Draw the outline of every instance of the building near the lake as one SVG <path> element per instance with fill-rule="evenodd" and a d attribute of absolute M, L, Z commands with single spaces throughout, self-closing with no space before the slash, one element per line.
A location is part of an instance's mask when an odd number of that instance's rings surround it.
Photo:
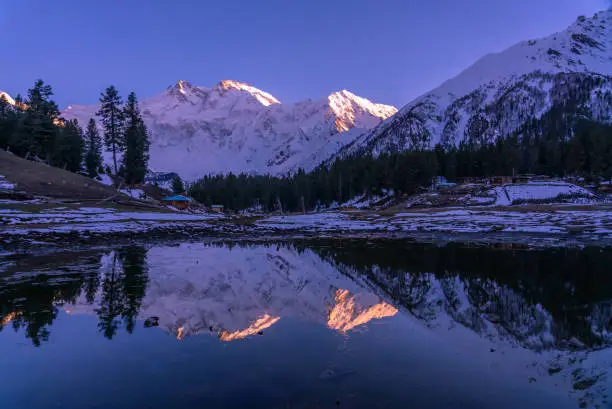
<path fill-rule="evenodd" d="M 224 211 L 224 206 L 222 205 L 211 205 L 210 208 L 211 211 L 217 213 L 223 213 Z"/>
<path fill-rule="evenodd" d="M 449 182 L 444 176 L 439 176 L 434 179 L 433 186 L 434 184 L 434 189 L 439 189 L 444 188 L 455 187 L 457 184 L 453 182 Z"/>
<path fill-rule="evenodd" d="M 181 195 L 176 195 L 168 197 L 167 197 L 163 199 L 164 204 L 169 205 L 182 210 L 189 208 L 191 201 L 191 199 Z"/>

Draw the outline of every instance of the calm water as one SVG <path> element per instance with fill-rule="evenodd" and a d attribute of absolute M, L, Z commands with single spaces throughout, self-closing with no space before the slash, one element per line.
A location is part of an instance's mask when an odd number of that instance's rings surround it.
<path fill-rule="evenodd" d="M 607 407 L 608 375 L 612 362 L 609 346 L 612 339 L 612 251 L 599 249 L 531 251 L 508 248 L 483 248 L 455 245 L 442 247 L 385 242 L 346 242 L 273 243 L 268 245 L 186 244 L 171 246 L 134 246 L 103 250 L 45 255 L 0 255 L 0 407 L 4 409 L 73 408 L 494 408 L 548 408 Z"/>

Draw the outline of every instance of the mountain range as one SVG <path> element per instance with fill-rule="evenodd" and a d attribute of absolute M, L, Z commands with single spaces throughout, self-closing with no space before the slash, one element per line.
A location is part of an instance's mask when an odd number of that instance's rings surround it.
<path fill-rule="evenodd" d="M 150 169 L 157 172 L 177 172 L 185 179 L 195 179 L 207 174 L 233 172 L 285 174 L 301 168 L 308 170 L 339 157 L 371 153 L 375 155 L 417 148 L 432 148 L 439 143 L 445 146 L 457 145 L 464 141 L 479 143 L 488 142 L 522 132 L 534 122 L 550 114 L 560 115 L 568 125 L 578 117 L 605 123 L 612 123 L 612 9 L 588 17 L 581 16 L 565 30 L 544 38 L 522 42 L 502 52 L 485 56 L 463 72 L 432 91 L 412 101 L 398 111 L 392 106 L 374 103 L 344 90 L 319 99 L 283 105 L 272 95 L 242 82 L 225 80 L 212 87 L 200 87 L 181 80 L 160 94 L 140 101 L 144 120 L 151 133 Z M 65 119 L 78 119 L 82 126 L 96 113 L 98 106 L 70 106 L 61 113 Z M 572 136 L 569 125 L 564 136 Z"/>
<path fill-rule="evenodd" d="M 283 105 L 273 96 L 248 84 L 231 80 L 225 80 L 212 87 L 200 87 L 181 80 L 158 95 L 141 101 L 140 106 L 143 117 L 151 133 L 150 169 L 157 172 L 177 171 L 183 178 L 192 179 L 211 173 L 239 172 L 280 174 L 296 170 L 300 167 L 311 169 L 359 135 L 397 112 L 395 107 L 372 103 L 345 90 L 333 93 L 324 98 Z M 65 119 L 78 119 L 82 125 L 98 111 L 98 106 L 71 106 L 61 113 Z"/>

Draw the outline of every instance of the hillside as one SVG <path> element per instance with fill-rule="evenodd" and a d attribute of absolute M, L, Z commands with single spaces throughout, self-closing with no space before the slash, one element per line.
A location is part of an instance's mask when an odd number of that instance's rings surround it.
<path fill-rule="evenodd" d="M 110 187 L 83 176 L 41 163 L 29 161 L 4 151 L 0 149 L 0 174 L 7 185 L 11 184 L 15 191 L 37 196 L 42 196 L 59 199 L 100 200 L 115 196 L 117 196 L 117 192 Z"/>
<path fill-rule="evenodd" d="M 566 30 L 541 39 L 522 42 L 500 53 L 487 55 L 456 77 L 447 81 L 438 88 L 416 99 L 372 131 L 361 136 L 342 150 L 340 155 L 370 152 L 377 154 L 415 148 L 430 148 L 439 143 L 447 146 L 456 145 L 463 141 L 479 143 L 492 141 L 521 130 L 531 121 L 552 113 L 570 123 L 578 116 L 600 122 L 612 122 L 612 10 L 599 12 L 591 18 L 581 17 Z M 565 136 L 571 136 L 571 128 L 567 127 Z"/>
<path fill-rule="evenodd" d="M 343 146 L 396 112 L 395 107 L 373 103 L 344 90 L 316 100 L 308 100 L 292 104 L 282 104 L 273 96 L 247 84 L 227 79 L 212 87 L 199 87 L 184 81 L 179 81 L 162 93 L 150 98 L 141 100 L 140 105 L 145 122 L 151 132 L 151 150 L 150 169 L 156 172 L 177 172 L 185 179 L 194 179 L 210 173 L 242 172 L 282 174 L 299 168 L 312 169 Z M 61 113 L 67 119 L 77 119 L 84 125 L 97 111 L 97 106 L 71 106 Z"/>

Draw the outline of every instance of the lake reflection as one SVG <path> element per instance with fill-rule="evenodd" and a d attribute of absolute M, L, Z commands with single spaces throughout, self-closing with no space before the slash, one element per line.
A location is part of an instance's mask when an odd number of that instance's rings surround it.
<path fill-rule="evenodd" d="M 405 407 L 426 408 L 605 407 L 612 321 L 611 251 L 598 249 L 533 251 L 483 247 L 412 245 L 393 241 L 379 242 L 358 241 L 343 243 L 319 241 L 311 242 L 244 245 L 186 243 L 175 246 L 130 246 L 107 250 L 35 256 L 11 255 L 0 258 L 0 346 L 2 350 L 0 395 L 9 408 L 256 407 Z"/>

